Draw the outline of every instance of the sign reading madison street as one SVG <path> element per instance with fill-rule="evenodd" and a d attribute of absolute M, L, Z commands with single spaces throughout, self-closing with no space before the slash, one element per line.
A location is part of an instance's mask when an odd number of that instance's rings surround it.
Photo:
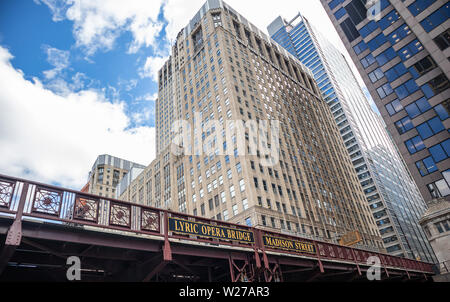
<path fill-rule="evenodd" d="M 292 240 L 279 238 L 268 236 L 263 236 L 264 245 L 269 248 L 271 248 L 287 250 L 291 251 L 307 253 L 316 254 L 316 250 L 314 245 L 313 243 L 303 242 Z"/>
<path fill-rule="evenodd" d="M 182 234 L 195 235 L 203 237 L 213 238 L 225 240 L 241 242 L 242 243 L 254 243 L 254 239 L 253 232 L 231 228 L 189 221 L 176 218 L 169 217 L 169 231 Z"/>

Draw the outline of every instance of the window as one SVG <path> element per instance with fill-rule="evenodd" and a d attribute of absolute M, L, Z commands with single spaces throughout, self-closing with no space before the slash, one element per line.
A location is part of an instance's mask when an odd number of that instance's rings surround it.
<path fill-rule="evenodd" d="M 227 221 L 229 218 L 228 214 L 228 210 L 224 210 L 223 213 L 224 220 Z"/>
<path fill-rule="evenodd" d="M 396 99 L 385 106 L 390 116 L 391 116 L 403 110 L 403 107 L 401 103 L 398 99 Z"/>
<path fill-rule="evenodd" d="M 380 54 L 375 58 L 379 65 L 382 66 L 397 56 L 397 55 L 393 49 L 392 47 L 387 48 L 384 52 Z"/>
<path fill-rule="evenodd" d="M 378 20 L 378 24 L 382 31 L 383 30 L 384 30 L 394 23 L 400 18 L 398 12 L 394 9 L 379 21 Z"/>
<path fill-rule="evenodd" d="M 245 183 L 244 179 L 241 179 L 239 183 L 241 193 L 242 192 L 246 191 L 245 190 Z"/>
<path fill-rule="evenodd" d="M 446 159 L 450 156 L 450 139 L 447 140 L 430 148 L 429 147 L 429 152 L 430 152 L 435 162 L 438 163 Z"/>
<path fill-rule="evenodd" d="M 442 179 L 438 181 L 431 184 L 427 185 L 429 191 L 432 197 L 435 198 L 445 197 L 449 195 L 450 195 L 450 186 L 449 188 L 450 180 L 450 170 L 448 170 L 441 173 L 444 175 L 444 179 Z"/>
<path fill-rule="evenodd" d="M 398 54 L 403 61 L 407 60 L 408 59 L 412 56 L 416 54 L 423 49 L 423 47 L 421 43 L 416 39 L 398 51 Z"/>
<path fill-rule="evenodd" d="M 405 24 L 403 24 L 392 32 L 392 33 L 389 34 L 388 38 L 392 45 L 396 44 L 404 38 L 411 33 L 411 31 L 409 27 Z"/>
<path fill-rule="evenodd" d="M 233 185 L 231 185 L 230 188 L 230 194 L 231 198 L 234 198 L 235 196 L 235 190 Z"/>
<path fill-rule="evenodd" d="M 422 21 L 420 23 L 426 32 L 429 32 L 444 22 L 449 18 L 450 12 L 450 4 L 448 1 L 447 3 L 433 13 L 427 17 Z"/>
<path fill-rule="evenodd" d="M 447 49 L 450 45 L 450 29 L 447 29 L 446 31 L 442 33 L 434 39 L 434 41 L 441 50 L 443 50 Z"/>
<path fill-rule="evenodd" d="M 402 64 L 404 63 L 400 63 L 388 70 L 384 73 L 389 82 L 393 82 L 394 81 L 398 78 L 406 73 L 407 71 L 406 67 Z"/>
<path fill-rule="evenodd" d="M 405 142 L 407 148 L 410 154 L 414 154 L 426 148 L 425 145 L 419 135 Z"/>
<path fill-rule="evenodd" d="M 415 82 L 415 81 L 411 79 L 403 84 L 394 89 L 396 90 L 395 91 L 400 100 L 401 100 L 412 94 L 418 90 L 419 90 L 419 88 Z"/>
<path fill-rule="evenodd" d="M 409 117 L 406 117 L 401 120 L 395 123 L 397 129 L 399 133 L 399 134 L 403 134 L 410 130 L 414 128 L 414 127 Z"/>
<path fill-rule="evenodd" d="M 365 6 L 364 2 L 360 0 L 353 0 L 345 7 L 350 17 L 350 18 L 354 24 L 358 24 L 364 20 L 367 16 L 367 9 Z"/>
<path fill-rule="evenodd" d="M 367 44 L 363 41 L 362 41 L 355 46 L 353 48 L 356 54 L 357 55 L 358 55 L 368 48 Z"/>
<path fill-rule="evenodd" d="M 377 89 L 377 92 L 380 97 L 380 98 L 384 98 L 389 95 L 393 93 L 393 90 L 390 84 L 388 83 L 385 84 Z"/>
<path fill-rule="evenodd" d="M 369 23 L 362 27 L 359 31 L 360 35 L 364 38 L 366 37 L 377 29 L 378 27 L 377 23 L 373 21 L 370 21 Z M 354 23 L 354 24 L 358 24 L 359 22 L 358 23 Z M 367 15 L 367 11 L 366 9 L 366 13 Z"/>
<path fill-rule="evenodd" d="M 376 69 L 368 75 L 372 83 L 374 83 L 383 78 L 384 74 L 380 68 L 378 68 Z"/>
<path fill-rule="evenodd" d="M 375 60 L 373 56 L 371 55 L 373 54 L 370 54 L 368 55 L 362 59 L 361 58 L 361 63 L 365 69 L 367 68 L 374 63 L 375 63 Z"/>
<path fill-rule="evenodd" d="M 368 42 L 367 41 L 367 45 L 371 51 L 373 51 L 380 47 L 382 45 L 387 41 L 386 38 L 383 33 L 381 33 L 374 38 Z"/>
<path fill-rule="evenodd" d="M 426 176 L 427 175 L 435 172 L 438 171 L 438 170 L 434 161 L 432 157 L 429 157 L 415 163 L 419 171 L 422 176 Z"/>
<path fill-rule="evenodd" d="M 340 25 L 342 30 L 346 36 L 350 43 L 352 42 L 359 37 L 360 37 L 360 34 L 356 28 L 354 24 L 350 18 L 346 18 Z"/>
<path fill-rule="evenodd" d="M 449 104 L 450 100 L 448 100 L 440 104 L 433 108 L 438 115 L 442 121 L 447 119 L 448 117 L 449 119 L 449 112 L 448 107 L 449 109 Z"/>
<path fill-rule="evenodd" d="M 240 163 L 237 163 L 236 166 L 237 173 L 240 174 L 242 172 L 241 165 Z"/>
<path fill-rule="evenodd" d="M 332 10 L 340 4 L 344 2 L 344 0 L 333 0 L 329 2 L 329 6 L 331 10 Z"/>
<path fill-rule="evenodd" d="M 238 206 L 237 205 L 233 205 L 232 208 L 234 217 L 235 216 L 238 214 Z"/>
<path fill-rule="evenodd" d="M 242 201 L 243 207 L 243 209 L 246 210 L 248 209 L 248 201 L 249 200 L 245 199 Z"/>
<path fill-rule="evenodd" d="M 450 220 L 446 220 L 435 224 L 436 227 L 439 233 L 442 233 L 450 231 Z"/>
<path fill-rule="evenodd" d="M 346 13 L 346 12 L 345 8 L 341 8 L 333 15 L 337 18 L 335 19 L 338 20 L 343 17 Z"/>
<path fill-rule="evenodd" d="M 220 195 L 220 196 L 222 203 L 225 203 L 226 201 L 226 196 L 225 192 L 221 192 Z"/>
<path fill-rule="evenodd" d="M 423 92 L 427 98 L 430 98 L 436 95 L 449 88 L 450 88 L 450 84 L 447 78 L 444 74 L 440 74 L 440 75 L 430 81 L 421 87 L 421 88 Z"/>
<path fill-rule="evenodd" d="M 425 74 L 433 69 L 437 66 L 433 59 L 432 60 L 431 56 L 427 56 L 409 68 L 410 73 L 412 74 L 415 79 Z"/>
<path fill-rule="evenodd" d="M 417 130 L 422 139 L 424 140 L 440 132 L 445 130 L 445 129 L 442 123 L 439 118 L 440 117 L 436 117 L 416 127 Z"/>
<path fill-rule="evenodd" d="M 424 97 L 405 107 L 405 109 L 407 112 L 410 118 L 412 119 L 429 110 L 432 109 L 428 101 L 425 97 Z"/>
<path fill-rule="evenodd" d="M 417 16 L 419 14 L 429 6 L 435 2 L 437 0 L 417 0 L 412 3 L 412 4 L 408 6 L 408 10 L 410 11 L 413 16 Z"/>

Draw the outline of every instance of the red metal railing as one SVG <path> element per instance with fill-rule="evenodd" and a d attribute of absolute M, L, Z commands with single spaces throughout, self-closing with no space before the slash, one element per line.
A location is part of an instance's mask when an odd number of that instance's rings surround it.
<path fill-rule="evenodd" d="M 74 226 L 86 226 L 145 235 L 151 235 L 159 237 L 166 242 L 164 252 L 166 260 L 171 260 L 169 239 L 178 239 L 250 249 L 254 250 L 256 255 L 260 252 L 266 253 L 271 252 L 304 256 L 318 260 L 321 267 L 323 261 L 333 261 L 354 263 L 357 267 L 367 265 L 368 257 L 375 256 L 381 260 L 381 267 L 429 273 L 433 272 L 431 264 L 404 258 L 341 246 L 335 244 L 297 237 L 250 227 L 188 215 L 108 198 L 101 197 L 72 190 L 3 175 L 0 174 L 0 211 L 13 219 L 28 217 L 42 219 L 48 222 Z M 252 232 L 254 240 L 249 243 L 195 235 L 191 234 L 177 234 L 169 231 L 168 218 L 176 218 L 195 223 L 200 223 L 230 229 Z M 264 236 L 303 243 L 310 247 L 314 246 L 314 250 L 304 251 L 271 247 L 264 244 Z"/>

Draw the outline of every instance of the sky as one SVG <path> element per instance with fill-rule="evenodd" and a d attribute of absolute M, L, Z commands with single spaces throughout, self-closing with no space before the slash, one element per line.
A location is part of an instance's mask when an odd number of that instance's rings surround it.
<path fill-rule="evenodd" d="M 0 174 L 9 175 L 62 186 L 73 189 L 80 189 L 87 181 L 88 174 L 98 155 L 108 154 L 146 165 L 155 158 L 155 100 L 157 96 L 156 73 L 167 58 L 176 35 L 186 25 L 203 4 L 203 0 L 0 0 Z M 356 70 L 341 41 L 319 0 L 229 0 L 225 1 L 252 23 L 267 33 L 266 27 L 279 15 L 289 20 L 300 12 L 322 31 L 347 57 L 352 67 Z"/>

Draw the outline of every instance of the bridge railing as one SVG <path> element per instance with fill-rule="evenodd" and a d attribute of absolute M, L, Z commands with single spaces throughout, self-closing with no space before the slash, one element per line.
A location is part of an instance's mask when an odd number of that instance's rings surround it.
<path fill-rule="evenodd" d="M 75 227 L 90 227 L 125 232 L 133 234 L 152 235 L 167 239 L 172 238 L 206 243 L 254 249 L 256 252 L 263 251 L 269 251 L 306 256 L 324 260 L 332 260 L 352 262 L 359 265 L 367 265 L 367 260 L 372 256 L 377 256 L 381 261 L 381 266 L 432 273 L 432 264 L 409 259 L 342 246 L 335 244 L 283 234 L 241 225 L 199 217 L 98 196 L 81 192 L 3 175 L 0 174 L 0 212 L 16 220 L 25 217 L 31 217 L 51 223 Z"/>
<path fill-rule="evenodd" d="M 48 222 L 57 223 L 72 226 L 87 226 L 120 231 L 161 236 L 161 210 L 117 200 L 105 198 L 58 187 L 0 175 L 0 212 L 35 218 Z"/>

